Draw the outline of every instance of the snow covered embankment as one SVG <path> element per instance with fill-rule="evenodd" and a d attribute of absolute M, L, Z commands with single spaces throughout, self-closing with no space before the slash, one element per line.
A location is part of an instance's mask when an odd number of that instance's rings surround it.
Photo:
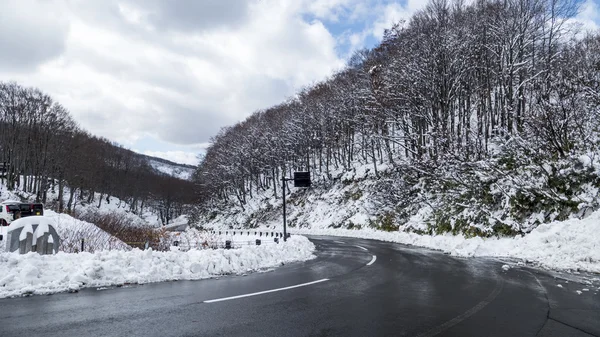
<path fill-rule="evenodd" d="M 249 246 L 230 250 L 191 250 L 187 252 L 158 252 L 150 250 L 144 251 L 136 249 L 129 251 L 102 251 L 94 254 L 88 253 L 71 254 L 59 252 L 55 255 L 39 255 L 35 253 L 20 255 L 13 253 L 0 253 L 0 297 L 10 297 L 31 294 L 47 294 L 68 291 L 74 291 L 87 287 L 99 287 L 129 284 L 138 284 L 176 280 L 195 280 L 230 274 L 239 274 L 278 266 L 284 263 L 313 259 L 314 245 L 303 236 L 292 236 L 287 242 L 276 245 Z"/>
<path fill-rule="evenodd" d="M 454 236 L 450 234 L 434 236 L 422 235 L 404 232 L 385 232 L 373 230 L 315 229 L 294 230 L 293 232 L 306 234 L 340 236 L 373 239 L 417 246 L 444 251 L 452 255 L 468 257 L 474 256 L 510 258 L 531 261 L 545 268 L 561 270 L 574 270 L 600 273 L 600 210 L 584 219 L 572 219 L 540 225 L 530 233 L 522 237 L 508 238 L 484 238 L 476 237 L 467 239 L 463 236 Z"/>
<path fill-rule="evenodd" d="M 45 217 L 52 221 L 61 239 L 60 251 L 67 252 L 75 252 L 80 250 L 82 238 L 85 240 L 85 251 L 92 252 L 103 250 L 129 250 L 132 248 L 117 238 L 104 231 L 95 225 L 87 222 L 76 219 L 67 214 L 62 214 L 49 210 L 45 210 Z"/>

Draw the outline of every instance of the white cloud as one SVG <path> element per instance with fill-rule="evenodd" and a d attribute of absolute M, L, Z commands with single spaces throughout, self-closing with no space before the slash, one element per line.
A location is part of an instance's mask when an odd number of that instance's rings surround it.
<path fill-rule="evenodd" d="M 320 19 L 331 21 L 337 21 L 341 18 L 339 17 L 348 13 L 351 9 L 358 1 L 354 0 L 313 0 L 311 1 L 303 1 L 307 4 L 303 7 L 305 7 L 307 12 L 311 14 Z"/>
<path fill-rule="evenodd" d="M 15 80 L 25 85 L 39 87 L 67 107 L 82 126 L 91 132 L 129 146 L 139 139 L 151 135 L 175 144 L 196 144 L 206 142 L 222 127 L 237 122 L 256 110 L 275 104 L 292 95 L 301 87 L 321 79 L 343 65 L 343 61 L 336 53 L 336 40 L 320 21 L 306 22 L 302 16 L 305 11 L 301 2 L 273 0 L 247 1 L 228 1 L 228 7 L 243 7 L 233 13 L 224 10 L 221 0 L 178 2 L 178 8 L 165 8 L 163 1 L 119 0 L 94 1 L 74 0 L 47 0 L 62 7 L 60 33 L 52 35 L 63 47 L 58 53 L 31 61 L 34 72 L 3 71 L 0 55 L 0 77 L 4 80 Z M 44 17 L 47 6 L 22 7 L 34 17 Z M 1 17 L 13 15 L 10 6 L 21 6 L 21 2 L 0 3 Z M 21 29 L 34 32 L 41 27 L 35 19 L 21 22 Z M 332 3 L 316 6 L 314 11 L 326 16 L 336 5 Z M 197 22 L 203 20 L 218 20 L 209 24 Z M 14 25 L 20 17 L 11 17 Z M 33 0 L 26 0 L 33 5 L 38 4 Z"/>
<path fill-rule="evenodd" d="M 597 31 L 600 27 L 600 7 L 597 1 L 591 0 L 587 0 L 581 4 L 580 11 L 576 17 L 574 22 L 580 25 L 583 31 Z"/>
<path fill-rule="evenodd" d="M 0 78 L 39 87 L 64 105 L 84 128 L 97 135 L 131 146 L 144 137 L 154 137 L 163 142 L 184 145 L 205 143 L 221 128 L 239 121 L 254 111 L 280 102 L 303 86 L 322 79 L 343 65 L 344 61 L 336 52 L 340 44 L 350 41 L 354 48 L 362 47 L 367 33 L 379 38 L 387 24 L 410 13 L 419 2 L 410 0 L 405 6 L 383 3 L 378 0 L 363 1 L 357 0 L 209 0 L 205 1 L 183 0 L 165 7 L 166 0 L 44 0 L 9 0 L 0 3 L 0 42 L 18 37 L 18 44 L 27 48 L 0 55 Z M 366 23 L 375 20 L 364 33 L 352 35 L 349 31 L 334 38 L 324 24 L 341 20 Z M 30 50 L 39 51 L 38 57 L 28 59 L 22 55 L 37 55 Z M 15 60 L 25 62 L 22 68 L 14 67 Z M 42 42 L 34 40 L 36 36 L 43 38 Z"/>
<path fill-rule="evenodd" d="M 367 12 L 363 6 L 357 6 L 355 15 L 370 15 L 371 19 L 362 31 L 352 33 L 349 37 L 350 50 L 355 50 L 364 47 L 367 38 L 373 38 L 377 40 L 381 40 L 385 30 L 391 28 L 393 25 L 402 21 L 406 21 L 417 11 L 426 7 L 428 1 L 413 0 L 409 0 L 401 4 L 397 2 L 393 2 L 378 4 L 369 8 Z"/>
<path fill-rule="evenodd" d="M 0 73 L 27 72 L 35 71 L 36 66 L 41 63 L 58 57 L 64 50 L 64 39 L 68 32 L 68 25 L 59 19 L 59 14 L 62 8 L 52 1 L 38 2 L 31 0 L 5 0 L 0 5 L 0 45 L 2 49 L 0 53 Z"/>

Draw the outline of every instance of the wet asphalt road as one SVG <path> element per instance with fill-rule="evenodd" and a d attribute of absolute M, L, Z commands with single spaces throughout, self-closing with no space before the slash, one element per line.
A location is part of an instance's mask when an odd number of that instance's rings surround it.
<path fill-rule="evenodd" d="M 73 294 L 61 294 L 0 300 L 0 336 L 307 336 L 600 336 L 600 276 L 564 275 L 527 268 L 502 269 L 503 262 L 489 259 L 461 259 L 431 251 L 376 241 L 344 238 L 312 237 L 317 249 L 315 260 L 287 265 L 272 271 L 200 281 L 180 281 L 101 290 L 89 289 Z M 320 280 L 324 281 L 306 286 L 252 296 L 211 303 L 205 301 L 287 287 Z"/>

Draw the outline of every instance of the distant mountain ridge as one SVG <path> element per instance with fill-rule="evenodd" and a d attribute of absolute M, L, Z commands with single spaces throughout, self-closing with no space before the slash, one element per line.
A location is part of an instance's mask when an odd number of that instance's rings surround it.
<path fill-rule="evenodd" d="M 176 163 L 165 159 L 141 154 L 137 154 L 142 158 L 157 172 L 161 174 L 165 174 L 171 176 L 181 179 L 187 180 L 191 180 L 192 175 L 196 169 L 196 167 L 192 165 Z"/>

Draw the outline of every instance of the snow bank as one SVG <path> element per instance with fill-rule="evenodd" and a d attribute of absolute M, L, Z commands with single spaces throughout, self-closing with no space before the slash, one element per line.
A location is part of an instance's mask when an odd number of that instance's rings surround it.
<path fill-rule="evenodd" d="M 7 232 L 16 230 L 17 229 L 27 227 L 31 229 L 32 225 L 38 225 L 47 227 L 47 223 L 50 219 L 45 217 L 35 216 L 26 217 L 17 219 L 11 222 L 9 226 L 7 226 L 6 230 Z M 27 232 L 25 229 L 23 232 Z"/>
<path fill-rule="evenodd" d="M 365 238 L 411 245 L 444 251 L 452 255 L 467 257 L 476 256 L 512 258 L 531 261 L 545 268 L 564 270 L 575 270 L 600 273 L 600 210 L 582 220 L 573 219 L 541 225 L 525 236 L 513 238 L 483 238 L 477 237 L 468 239 L 463 236 L 454 236 L 450 234 L 433 236 L 402 232 L 385 232 L 366 229 L 362 230 L 327 229 L 301 229 L 292 231 L 297 233 Z"/>
<path fill-rule="evenodd" d="M 61 240 L 59 250 L 65 252 L 72 252 L 79 251 L 81 246 L 81 240 L 84 239 L 84 247 L 86 251 L 91 252 L 102 250 L 129 250 L 132 248 L 117 238 L 102 230 L 93 224 L 73 218 L 67 214 L 60 214 L 49 210 L 45 210 L 45 217 L 55 228 Z M 30 226 L 39 223 L 39 218 L 34 216 L 18 219 L 13 222 L 7 227 L 0 227 L 0 234 L 3 235 L 3 239 L 0 243 L 0 251 L 4 253 L 6 245 L 6 235 L 9 230 L 13 230 L 20 227 L 29 227 L 21 233 L 23 239 L 25 239 L 24 235 L 28 232 L 34 233 Z"/>
<path fill-rule="evenodd" d="M 288 242 L 277 245 L 250 246 L 229 250 L 191 250 L 187 252 L 158 252 L 150 250 L 144 251 L 137 249 L 129 251 L 102 251 L 94 254 L 88 253 L 72 254 L 60 252 L 55 255 L 40 255 L 33 253 L 22 255 L 11 253 L 0 253 L 0 297 L 9 297 L 27 294 L 46 294 L 76 290 L 87 287 L 99 287 L 128 284 L 139 284 L 175 280 L 195 280 L 230 274 L 239 274 L 277 266 L 287 262 L 308 260 L 313 258 L 314 245 L 303 236 L 292 236 Z"/>
<path fill-rule="evenodd" d="M 44 216 L 51 220 L 55 228 L 61 239 L 59 250 L 65 252 L 75 252 L 80 250 L 82 238 L 84 241 L 84 249 L 88 252 L 93 252 L 101 250 L 131 250 L 130 246 L 91 223 L 76 219 L 67 214 L 56 213 L 50 210 L 45 210 Z"/>

